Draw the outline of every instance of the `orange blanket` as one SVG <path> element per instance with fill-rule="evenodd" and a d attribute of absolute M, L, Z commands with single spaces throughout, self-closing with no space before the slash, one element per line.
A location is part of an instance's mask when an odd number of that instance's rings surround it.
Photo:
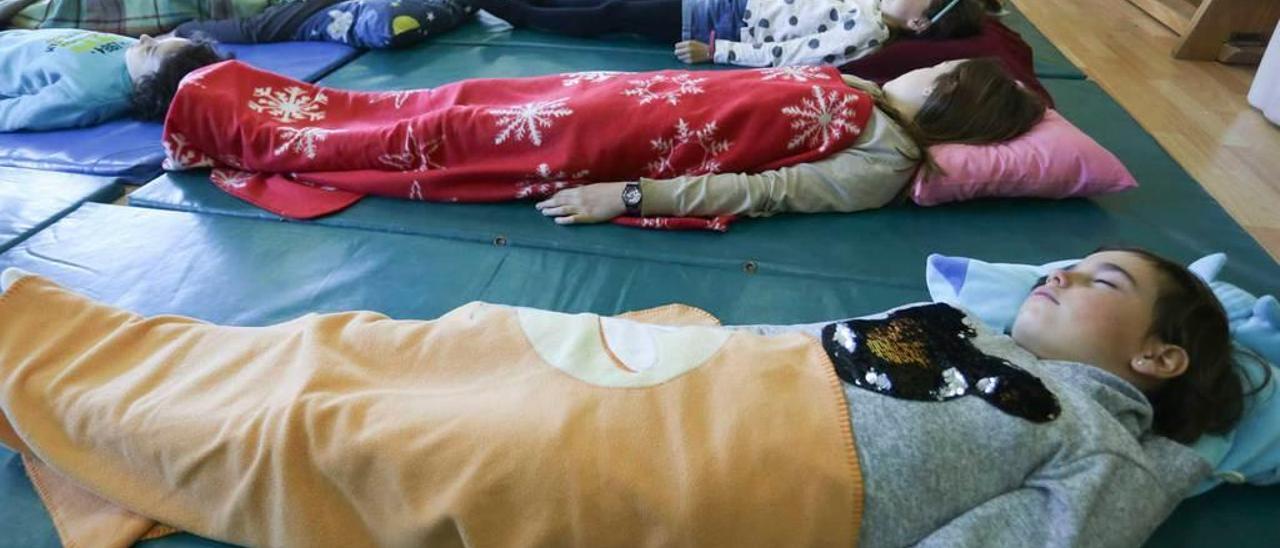
<path fill-rule="evenodd" d="M 36 276 L 20 279 L 0 300 L 0 441 L 23 453 L 66 544 L 128 544 L 159 522 L 217 540 L 247 545 L 524 546 L 707 546 L 849 546 L 856 543 L 862 502 L 861 479 L 841 386 L 817 340 L 800 335 L 766 337 L 719 329 L 702 312 L 678 305 L 639 313 L 626 319 L 563 314 L 472 302 L 434 321 L 396 321 L 371 312 L 313 315 L 262 328 L 223 327 L 174 316 L 145 318 L 91 301 Z"/>

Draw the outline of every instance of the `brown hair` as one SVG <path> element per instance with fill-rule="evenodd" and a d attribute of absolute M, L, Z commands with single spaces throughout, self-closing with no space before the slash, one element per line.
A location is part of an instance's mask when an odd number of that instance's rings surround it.
<path fill-rule="evenodd" d="M 1046 107 L 1041 97 L 1025 88 L 1007 72 L 999 61 L 991 58 L 965 60 L 951 71 L 937 78 L 933 90 L 914 119 L 908 120 L 890 104 L 880 89 L 859 88 L 872 92 L 876 107 L 897 123 L 920 149 L 918 155 L 903 151 L 903 155 L 919 162 L 926 172 L 944 172 L 930 157 L 926 147 L 944 143 L 988 144 L 1012 139 L 1029 131 L 1042 120 Z"/>
<path fill-rule="evenodd" d="M 1240 375 L 1236 371 L 1227 316 L 1221 304 L 1208 285 L 1197 276 L 1181 265 L 1143 249 L 1119 247 L 1098 250 L 1127 252 L 1139 256 L 1155 268 L 1163 278 L 1155 303 L 1151 333 L 1165 343 L 1181 346 L 1188 353 L 1189 363 L 1185 374 L 1165 381 L 1157 390 L 1148 394 L 1154 410 L 1154 432 L 1184 444 L 1192 443 L 1205 433 L 1223 434 L 1231 430 L 1243 414 L 1245 396 L 1259 392 L 1271 381 L 1269 367 L 1262 383 L 1246 395 Z"/>
<path fill-rule="evenodd" d="M 923 31 L 915 35 L 922 38 L 935 39 L 949 39 L 962 38 L 979 34 L 982 30 L 986 16 L 986 9 L 980 0 L 959 0 L 958 4 Z M 949 4 L 951 0 L 934 0 L 929 8 L 925 10 L 924 16 L 931 19 Z"/>
<path fill-rule="evenodd" d="M 1024 134 L 1042 120 L 1046 109 L 1044 102 L 1010 75 L 997 59 L 981 58 L 960 63 L 954 70 L 937 78 L 934 89 L 911 124 L 913 136 L 920 146 L 947 143 L 985 144 L 1005 141 Z"/>
<path fill-rule="evenodd" d="M 183 78 L 192 71 L 234 57 L 219 53 L 215 48 L 215 43 L 201 36 L 195 36 L 190 39 L 191 43 L 184 45 L 161 62 L 156 71 L 135 81 L 130 101 L 135 117 L 148 121 L 159 121 L 163 120 Z"/>

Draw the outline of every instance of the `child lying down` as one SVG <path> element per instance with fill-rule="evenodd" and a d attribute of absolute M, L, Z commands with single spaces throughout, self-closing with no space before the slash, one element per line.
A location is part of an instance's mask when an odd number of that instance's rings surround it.
<path fill-rule="evenodd" d="M 54 130 L 94 125 L 129 115 L 145 120 L 162 120 L 182 78 L 201 67 L 224 60 L 212 43 L 202 39 L 154 38 L 144 34 L 138 39 L 107 33 L 70 29 L 0 30 L 0 59 L 4 64 L 5 77 L 0 82 L 0 132 Z"/>
<path fill-rule="evenodd" d="M 132 526 L 130 542 L 158 523 L 226 542 L 248 545 L 526 546 L 714 545 L 1138 546 L 1210 469 L 1187 445 L 1204 433 L 1227 431 L 1241 416 L 1242 388 L 1231 368 L 1226 316 L 1210 290 L 1186 269 L 1144 251 L 1098 251 L 1070 270 L 1054 272 L 1027 298 L 1008 337 L 944 304 L 909 305 L 876 316 L 789 328 L 721 328 L 704 312 L 676 305 L 611 318 L 473 303 L 430 321 L 399 321 L 369 312 L 310 315 L 266 328 L 225 327 L 174 316 L 145 318 L 86 299 L 39 277 L 9 270 L 0 302 L 0 440 L 23 455 L 51 510 L 95 507 Z M 53 511 L 61 531 L 74 530 L 75 511 Z M 65 504 L 66 493 L 81 493 L 79 505 Z"/>
<path fill-rule="evenodd" d="M 840 64 L 874 53 L 891 40 L 904 35 L 934 39 L 959 38 L 979 33 L 985 11 L 977 0 L 808 0 L 800 3 L 793 0 L 470 0 L 471 4 L 507 21 L 514 26 L 585 37 L 617 33 L 635 33 L 657 42 L 675 43 L 674 54 L 687 64 L 711 62 L 749 66 Z"/>
<path fill-rule="evenodd" d="M 781 212 L 849 212 L 883 206 L 900 193 L 926 156 L 920 148 L 946 142 L 988 143 L 1017 138 L 1041 120 L 1046 107 L 1008 75 L 998 62 L 983 59 L 948 62 L 906 74 L 881 88 L 829 68 L 799 67 L 739 71 L 583 72 L 527 78 L 471 79 L 430 89 L 383 92 L 353 92 L 315 86 L 231 62 L 204 69 L 185 81 L 165 121 L 166 169 L 215 168 L 211 180 L 233 195 L 286 217 L 305 218 L 332 213 L 369 194 L 415 200 L 474 202 L 548 198 L 537 207 L 562 224 L 610 221 L 653 227 L 655 218 L 717 218 L 733 215 L 769 215 Z"/>

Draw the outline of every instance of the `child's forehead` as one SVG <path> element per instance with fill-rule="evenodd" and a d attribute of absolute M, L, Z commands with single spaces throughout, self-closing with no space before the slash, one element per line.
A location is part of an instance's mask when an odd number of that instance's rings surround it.
<path fill-rule="evenodd" d="M 1161 280 L 1160 273 L 1154 264 L 1144 256 L 1130 251 L 1120 250 L 1107 250 L 1093 253 L 1088 256 L 1068 269 L 1083 269 L 1091 271 L 1099 271 L 1104 270 L 1119 271 L 1141 286 L 1146 285 L 1157 285 Z"/>

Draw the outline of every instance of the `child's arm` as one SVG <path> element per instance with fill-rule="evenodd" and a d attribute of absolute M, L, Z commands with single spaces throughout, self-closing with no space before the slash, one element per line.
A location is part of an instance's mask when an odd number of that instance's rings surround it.
<path fill-rule="evenodd" d="M 754 174 L 731 173 L 679 177 L 665 180 L 641 179 L 639 184 L 642 192 L 641 214 L 645 216 L 706 216 L 736 214 L 766 216 L 781 212 L 849 212 L 883 206 L 895 197 L 913 173 L 914 162 L 899 154 L 885 154 L 850 148 L 822 160 Z M 604 222 L 624 213 L 621 196 L 625 183 L 597 183 L 563 190 L 536 205 L 540 212 L 562 224 L 580 224 Z"/>
<path fill-rule="evenodd" d="M 640 179 L 639 184 L 642 192 L 641 213 L 646 216 L 703 216 L 737 214 L 765 216 L 780 212 L 848 212 L 883 206 L 894 198 L 913 175 L 918 150 L 902 130 L 882 113 L 876 111 L 864 129 L 867 139 L 860 139 L 858 145 L 837 152 L 821 160 L 754 174 L 728 173 L 678 177 L 667 179 Z M 624 183 L 599 183 L 564 190 L 537 204 L 538 210 L 564 224 L 602 222 L 622 214 L 621 193 Z"/>
<path fill-rule="evenodd" d="M 714 58 L 715 63 L 755 67 L 796 65 L 841 64 L 858 59 L 875 51 L 889 39 L 888 29 L 877 18 L 861 15 L 855 20 L 833 22 L 831 30 L 786 41 L 746 43 L 719 39 L 715 41 Z"/>
<path fill-rule="evenodd" d="M 1034 475 L 1020 488 L 986 501 L 955 518 L 920 541 L 918 547 L 1038 546 L 1043 547 L 1104 546 L 1140 546 L 1181 499 L 1181 494 L 1167 492 L 1167 486 L 1151 472 L 1120 456 L 1099 453 L 1070 462 L 1051 473 Z M 972 463 L 976 466 L 998 466 L 998 463 Z"/>
<path fill-rule="evenodd" d="M 849 212 L 880 207 L 892 200 L 911 177 L 914 162 L 900 155 L 896 158 L 850 147 L 822 160 L 753 174 L 735 173 L 710 174 L 662 179 L 641 179 L 642 200 L 642 214 L 646 216 L 702 216 L 736 214 L 763 216 L 784 212 Z"/>

